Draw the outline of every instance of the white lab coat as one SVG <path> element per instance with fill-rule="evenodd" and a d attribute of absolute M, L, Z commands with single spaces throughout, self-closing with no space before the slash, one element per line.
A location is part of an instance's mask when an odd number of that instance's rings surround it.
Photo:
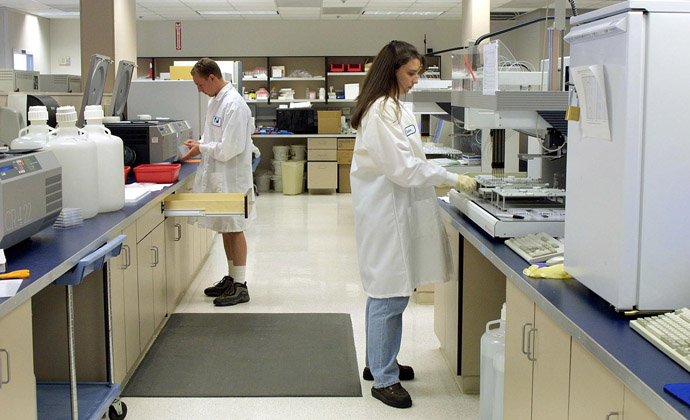
<path fill-rule="evenodd" d="M 441 167 L 427 162 L 414 115 L 402 106 L 398 108 L 393 100 L 380 98 L 372 104 L 362 120 L 357 134 L 351 170 L 351 185 L 360 272 L 364 290 L 372 298 L 384 298 L 410 296 L 414 289 L 425 284 L 449 281 L 453 269 L 449 244 L 441 221 L 440 210 L 433 186 L 445 184 L 456 185 L 458 175 L 447 171 Z"/>
<path fill-rule="evenodd" d="M 250 191 L 250 201 L 254 201 L 253 194 L 252 155 L 253 147 L 251 136 L 255 132 L 249 107 L 233 86 L 229 82 L 217 95 L 209 100 L 204 129 L 200 142 L 201 161 L 196 174 L 193 191 L 199 193 L 245 193 Z M 199 226 L 219 232 L 238 232 L 246 230 L 257 214 L 253 207 L 247 219 L 242 216 L 219 216 L 198 218 Z"/>

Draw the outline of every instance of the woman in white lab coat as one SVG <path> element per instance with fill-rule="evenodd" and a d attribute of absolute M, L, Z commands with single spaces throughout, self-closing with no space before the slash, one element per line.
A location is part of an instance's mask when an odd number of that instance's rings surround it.
<path fill-rule="evenodd" d="M 399 381 L 414 378 L 413 368 L 397 364 L 402 332 L 402 314 L 414 289 L 425 284 L 448 281 L 452 272 L 452 262 L 448 241 L 443 229 L 434 186 L 449 185 L 468 191 L 476 188 L 476 182 L 469 177 L 449 172 L 439 166 L 428 163 L 424 154 L 415 116 L 399 100 L 399 95 L 407 93 L 417 82 L 425 67 L 425 59 L 411 44 L 400 41 L 392 41 L 379 52 L 367 74 L 350 124 L 358 130 L 351 170 L 351 184 L 360 272 L 364 290 L 368 296 L 366 310 L 367 358 L 363 378 L 375 381 L 371 391 L 374 397 L 393 407 L 404 408 L 411 406 L 411 398 Z"/>

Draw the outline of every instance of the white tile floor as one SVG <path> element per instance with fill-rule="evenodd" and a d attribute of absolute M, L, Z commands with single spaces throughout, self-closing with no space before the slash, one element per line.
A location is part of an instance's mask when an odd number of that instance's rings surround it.
<path fill-rule="evenodd" d="M 177 308 L 175 312 L 254 312 L 258 313 L 323 312 L 349 313 L 352 319 L 357 356 L 360 372 L 364 365 L 365 344 L 364 325 L 365 296 L 359 279 L 353 223 L 353 212 L 350 194 L 286 196 L 274 193 L 265 193 L 256 199 L 258 217 L 247 233 L 249 250 L 248 269 L 248 286 L 252 301 L 233 307 L 213 307 L 211 300 L 203 295 L 203 289 L 226 273 L 227 267 L 221 241 L 216 238 L 206 263 Z M 371 382 L 361 380 L 363 397 L 359 398 L 124 398 L 129 409 L 128 420 L 175 419 L 343 419 L 477 419 L 479 398 L 475 395 L 465 395 L 460 393 L 441 354 L 438 341 L 433 331 L 433 305 L 416 305 L 412 299 L 404 314 L 403 342 L 399 360 L 415 367 L 416 379 L 403 384 L 413 398 L 413 407 L 403 410 L 389 407 L 370 396 Z"/>

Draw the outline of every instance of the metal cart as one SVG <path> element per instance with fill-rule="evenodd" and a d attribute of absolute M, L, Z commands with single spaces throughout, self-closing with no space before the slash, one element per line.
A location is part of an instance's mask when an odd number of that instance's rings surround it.
<path fill-rule="evenodd" d="M 38 420 L 101 420 L 107 411 L 110 420 L 124 419 L 127 413 L 126 405 L 119 400 L 120 384 L 114 383 L 113 376 L 112 318 L 111 309 L 111 292 L 110 281 L 106 275 L 104 281 L 105 303 L 107 382 L 77 383 L 75 356 L 74 312 L 73 299 L 73 286 L 80 284 L 86 275 L 102 268 L 107 260 L 120 254 L 121 246 L 128 236 L 120 235 L 79 261 L 74 268 L 57 279 L 53 284 L 66 286 L 68 334 L 69 382 L 37 382 Z"/>

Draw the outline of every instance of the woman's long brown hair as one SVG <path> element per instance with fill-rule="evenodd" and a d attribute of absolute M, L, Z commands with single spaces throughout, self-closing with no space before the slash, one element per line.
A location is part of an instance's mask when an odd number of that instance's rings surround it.
<path fill-rule="evenodd" d="M 414 46 L 406 42 L 393 40 L 380 50 L 373 62 L 363 83 L 362 89 L 357 101 L 355 109 L 350 121 L 351 127 L 358 129 L 363 118 L 373 103 L 378 99 L 382 97 L 393 98 L 397 101 L 399 93 L 399 87 L 396 76 L 396 70 L 410 61 L 415 58 L 419 60 L 421 64 L 420 74 L 426 69 L 426 60 L 424 56 L 420 54 Z"/>

